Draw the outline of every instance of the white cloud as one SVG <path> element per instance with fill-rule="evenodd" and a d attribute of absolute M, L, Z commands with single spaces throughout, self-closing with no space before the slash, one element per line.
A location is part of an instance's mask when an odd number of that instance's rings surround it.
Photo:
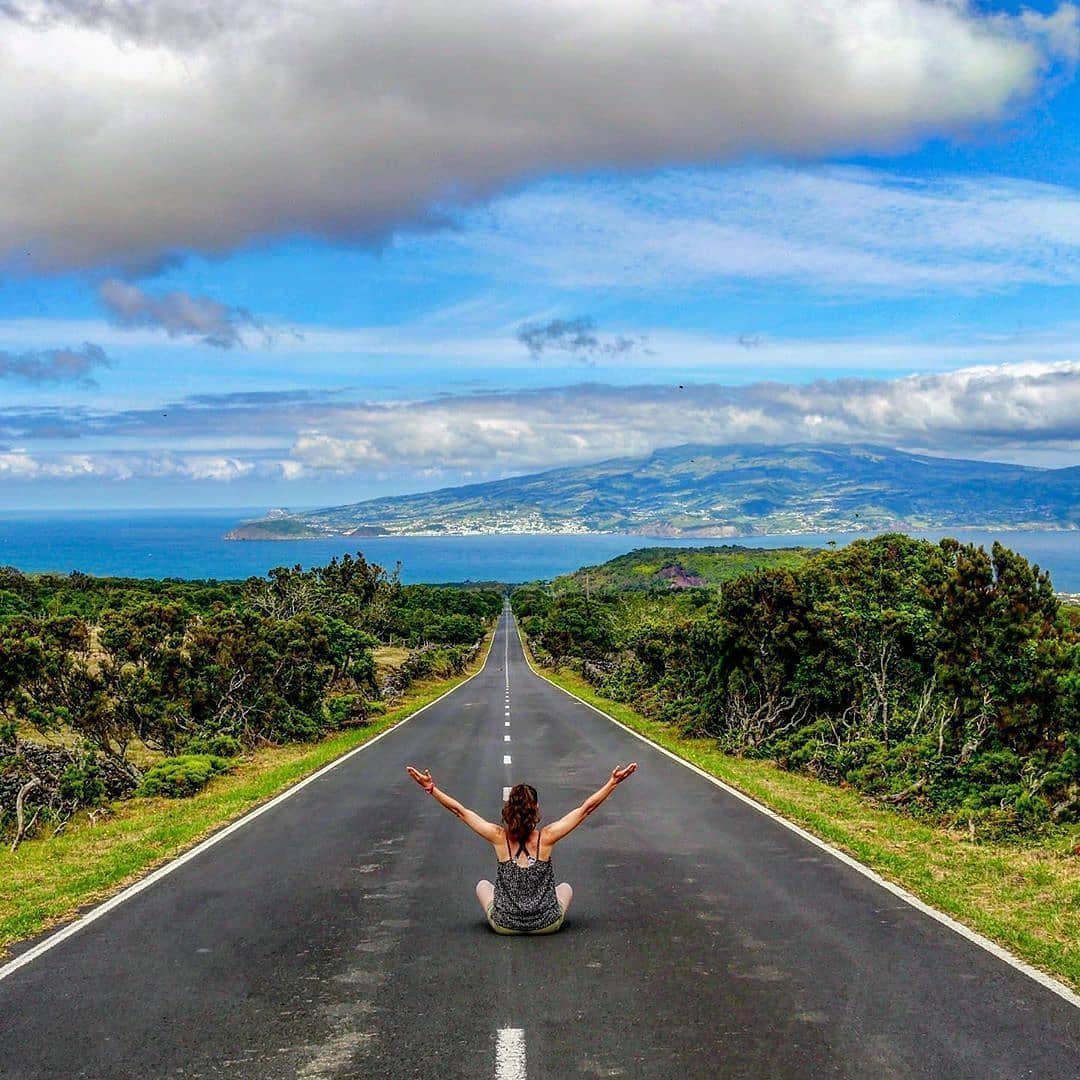
<path fill-rule="evenodd" d="M 764 151 L 811 157 L 840 149 L 883 147 L 996 120 L 1036 89 L 1052 55 L 1075 56 L 1078 38 L 1073 4 L 1047 17 L 988 17 L 965 0 L 617 0 L 479 0 L 352 3 L 340 0 L 138 4 L 127 0 L 7 0 L 0 13 L 0 102 L 6 149 L 0 163 L 0 252 L 43 268 L 150 262 L 180 251 L 222 252 L 259 238 L 306 232 L 342 239 L 374 240 L 535 175 L 602 168 L 639 169 L 674 163 L 722 162 Z"/>
<path fill-rule="evenodd" d="M 299 465 L 290 461 L 247 461 L 220 455 L 179 455 L 168 453 L 97 452 L 70 454 L 51 454 L 31 453 L 24 449 L 0 451 L 0 477 L 32 481 L 55 480 L 69 481 L 91 479 L 114 482 L 142 478 L 168 480 L 229 482 L 251 476 L 290 477 L 297 475 Z"/>
<path fill-rule="evenodd" d="M 1080 12 L 1073 4 L 1065 4 L 1052 13 L 1046 15 L 1029 10 L 1023 10 L 1018 17 L 1019 24 L 1026 31 L 1036 36 L 1045 38 L 1053 52 L 1073 62 L 1080 60 Z"/>
<path fill-rule="evenodd" d="M 911 179 L 865 169 L 756 167 L 709 172 L 681 172 L 607 183 L 546 182 L 518 195 L 498 199 L 484 212 L 464 216 L 464 228 L 444 239 L 404 238 L 396 242 L 415 256 L 437 258 L 443 265 L 474 272 L 498 264 L 502 280 L 533 281 L 565 289 L 668 290 L 725 281 L 784 283 L 855 296 L 924 292 L 970 294 L 1025 284 L 1080 284 L 1080 192 L 1073 188 L 994 176 Z"/>
<path fill-rule="evenodd" d="M 394 403 L 336 403 L 298 395 L 207 396 L 170 406 L 171 447 L 121 451 L 120 445 L 142 446 L 156 429 L 156 411 L 68 417 L 64 439 L 86 438 L 111 447 L 107 452 L 53 453 L 32 446 L 35 419 L 0 413 L 0 428 L 22 447 L 0 455 L 0 471 L 22 477 L 139 476 L 232 482 L 247 479 L 303 480 L 323 475 L 417 478 L 454 482 L 467 475 L 484 478 L 633 455 L 684 443 L 873 443 L 952 455 L 1071 464 L 1080 459 L 1080 362 L 988 366 L 892 379 L 848 378 L 804 384 L 762 382 L 741 387 L 704 383 L 679 387 L 589 385 Z M 41 420 L 48 429 L 65 425 L 64 419 L 51 412 Z"/>
<path fill-rule="evenodd" d="M 889 380 L 846 379 L 808 384 L 761 383 L 743 387 L 696 385 L 683 388 L 586 386 L 511 394 L 495 394 L 389 406 L 361 406 L 335 411 L 322 429 L 300 432 L 290 456 L 308 468 L 347 472 L 383 466 L 453 470 L 521 471 L 647 452 L 680 443 L 870 442 L 959 454 L 1051 444 L 1064 453 L 1080 448 L 1080 362 L 976 368 Z"/>
<path fill-rule="evenodd" d="M 5 476 L 11 478 L 24 478 L 36 476 L 39 470 L 37 462 L 24 450 L 14 450 L 10 451 L 0 451 L 0 476 Z"/>

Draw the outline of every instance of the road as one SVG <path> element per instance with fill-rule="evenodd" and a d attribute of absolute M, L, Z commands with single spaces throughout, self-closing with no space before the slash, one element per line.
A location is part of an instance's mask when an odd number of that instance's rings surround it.
<path fill-rule="evenodd" d="M 802 838 L 532 675 L 506 614 L 483 672 L 421 714 L 0 981 L 0 1075 L 6 1078 L 311 1077 L 495 1077 L 499 1080 L 581 1077 L 905 1077 L 1076 1080 L 1080 1058 L 1080 1009 Z M 489 932 L 472 890 L 477 878 L 495 876 L 490 848 L 407 779 L 404 764 L 431 767 L 440 787 L 497 821 L 505 785 L 533 782 L 549 821 L 599 787 L 614 764 L 632 759 L 641 767 L 554 855 L 557 879 L 572 882 L 576 896 L 563 931 L 550 937 L 499 937 Z"/>

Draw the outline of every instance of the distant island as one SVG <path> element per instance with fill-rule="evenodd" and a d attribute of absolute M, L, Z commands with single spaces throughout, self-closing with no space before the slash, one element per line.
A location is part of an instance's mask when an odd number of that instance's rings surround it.
<path fill-rule="evenodd" d="M 225 535 L 227 540 L 288 540 L 335 537 L 476 535 L 522 533 L 625 533 L 649 536 L 717 538 L 782 533 L 978 527 L 1005 529 L 1080 529 L 1080 466 L 1053 469 L 927 456 L 870 445 L 685 445 L 657 451 L 646 457 L 618 459 L 412 495 L 388 497 L 300 513 L 278 509 L 257 520 L 246 521 Z"/>

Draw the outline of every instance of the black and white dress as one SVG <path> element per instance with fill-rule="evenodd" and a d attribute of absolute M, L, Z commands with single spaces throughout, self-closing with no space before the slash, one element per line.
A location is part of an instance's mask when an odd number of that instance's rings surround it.
<path fill-rule="evenodd" d="M 487 915 L 493 928 L 528 933 L 556 927 L 562 922 L 563 913 L 557 897 L 551 860 L 542 860 L 540 835 L 538 834 L 537 851 L 534 857 L 521 842 L 517 854 L 510 855 L 510 838 L 507 834 L 508 859 L 499 862 L 494 888 L 493 901 Z M 518 865 L 516 858 L 523 853 L 529 857 L 526 866 Z"/>

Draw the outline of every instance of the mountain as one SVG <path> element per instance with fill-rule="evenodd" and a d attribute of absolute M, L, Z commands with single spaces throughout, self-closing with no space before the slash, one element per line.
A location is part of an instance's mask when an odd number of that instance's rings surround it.
<path fill-rule="evenodd" d="M 686 445 L 657 451 L 647 457 L 618 459 L 412 495 L 387 497 L 302 513 L 277 510 L 264 519 L 246 522 L 227 534 L 227 539 L 295 539 L 304 537 L 529 532 L 618 532 L 660 536 L 715 537 L 771 533 L 893 528 L 984 527 L 1080 528 L 1080 467 L 1045 469 L 997 463 L 932 457 L 873 446 L 785 445 Z"/>

